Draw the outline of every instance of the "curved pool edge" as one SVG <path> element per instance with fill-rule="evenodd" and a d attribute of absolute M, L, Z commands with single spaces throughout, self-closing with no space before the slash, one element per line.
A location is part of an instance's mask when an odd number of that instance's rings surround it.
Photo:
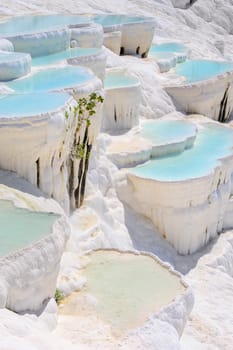
<path fill-rule="evenodd" d="M 17 251 L 6 255 L 0 258 L 0 270 L 1 274 L 0 281 L 0 308 L 7 308 L 16 312 L 35 311 L 39 310 L 47 299 L 54 297 L 56 286 L 56 281 L 58 274 L 61 257 L 64 251 L 66 243 L 70 235 L 70 228 L 67 219 L 64 215 L 60 215 L 53 224 L 51 232 L 45 237 Z M 15 203 L 13 192 L 9 200 Z M 7 191 L 12 192 L 9 187 Z M 27 198 L 27 194 L 22 195 Z M 29 200 L 33 196 L 28 196 Z"/>

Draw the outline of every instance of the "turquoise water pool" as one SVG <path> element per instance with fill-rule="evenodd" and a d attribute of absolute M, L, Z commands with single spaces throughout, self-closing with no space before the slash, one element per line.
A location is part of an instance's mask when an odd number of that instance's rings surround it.
<path fill-rule="evenodd" d="M 70 15 L 38 15 L 34 16 L 23 16 L 13 17 L 8 20 L 4 22 L 0 22 L 0 30 L 1 36 L 7 36 L 5 37 L 14 36 L 20 34 L 27 34 L 39 32 L 59 27 L 62 27 L 70 25 L 82 25 L 90 23 L 90 19 L 86 16 Z"/>
<path fill-rule="evenodd" d="M 196 129 L 195 125 L 189 122 L 173 120 L 155 120 L 151 121 L 146 121 L 142 123 L 142 129 L 140 133 L 143 137 L 151 141 L 155 144 L 171 143 L 177 140 L 184 139 L 195 134 Z"/>
<path fill-rule="evenodd" d="M 34 212 L 24 209 L 16 208 L 11 201 L 0 200 L 0 228 L 1 226 L 0 235 L 0 257 L 10 253 L 14 252 L 27 246 L 43 238 L 52 232 L 52 226 L 59 216 L 51 213 Z"/>
<path fill-rule="evenodd" d="M 128 75 L 123 72 L 116 72 L 112 73 L 107 73 L 105 77 L 104 83 L 104 87 L 106 88 L 123 87 L 131 86 L 140 84 L 139 83 L 139 81 L 135 78 Z"/>
<path fill-rule="evenodd" d="M 228 71 L 232 71 L 233 69 L 233 62 L 220 62 L 208 60 L 188 60 L 184 62 L 177 65 L 175 69 L 176 74 L 180 75 L 185 77 L 186 81 L 189 83 L 197 82 L 203 80 L 209 79 L 213 77 L 224 73 Z"/>
<path fill-rule="evenodd" d="M 76 66 L 70 66 L 57 69 L 52 68 L 39 71 L 24 78 L 18 79 L 11 82 L 7 84 L 9 87 L 19 93 L 27 93 L 49 91 L 70 88 L 74 88 L 94 78 L 95 77 L 93 73 L 85 68 Z"/>
<path fill-rule="evenodd" d="M 129 171 L 140 177 L 153 179 L 161 181 L 180 181 L 188 179 L 201 177 L 210 173 L 217 164 L 218 166 L 218 159 L 225 156 L 232 154 L 233 140 L 233 130 L 222 126 L 215 126 L 217 124 L 207 123 L 198 133 L 193 147 L 181 153 L 152 160 L 142 165 L 135 167 Z"/>
<path fill-rule="evenodd" d="M 73 58 L 78 57 L 88 56 L 97 54 L 100 50 L 99 48 L 71 48 L 71 49 L 64 51 L 44 56 L 37 57 L 32 59 L 32 66 L 40 66 L 51 65 L 60 61 L 61 61 Z"/>
<path fill-rule="evenodd" d="M 22 59 L 29 58 L 31 57 L 28 54 L 15 52 L 7 52 L 5 51 L 0 53 L 0 63 L 10 62 L 18 60 L 22 58 Z"/>
<path fill-rule="evenodd" d="M 24 117 L 36 115 L 49 112 L 56 110 L 61 107 L 70 99 L 70 95 L 65 93 L 39 93 L 35 94 L 22 94 L 16 95 L 14 94 L 5 96 L 0 98 L 0 119 L 4 117 L 5 118 L 9 118 Z"/>
<path fill-rule="evenodd" d="M 92 18 L 95 22 L 100 24 L 104 27 L 106 27 L 121 24 L 144 22 L 150 20 L 154 20 L 148 17 L 138 16 L 117 15 L 95 15 L 97 16 L 93 16 Z"/>
<path fill-rule="evenodd" d="M 178 43 L 165 43 L 156 45 L 155 44 L 151 46 L 149 53 L 151 55 L 161 53 L 184 53 L 188 50 L 187 49 L 184 44 Z"/>

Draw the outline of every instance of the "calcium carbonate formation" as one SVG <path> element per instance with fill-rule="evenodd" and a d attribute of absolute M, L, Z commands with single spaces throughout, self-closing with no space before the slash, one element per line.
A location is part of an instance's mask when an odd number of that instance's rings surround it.
<path fill-rule="evenodd" d="M 133 212 L 149 218 L 163 241 L 168 255 L 173 246 L 179 254 L 186 255 L 196 253 L 225 230 L 232 229 L 233 163 L 233 134 L 231 128 L 218 124 L 230 120 L 232 112 L 232 96 L 233 66 L 231 62 L 190 59 L 190 49 L 181 42 L 156 38 L 156 20 L 152 17 L 113 14 L 75 15 L 48 14 L 12 17 L 0 21 L 0 150 L 0 166 L 2 170 L 15 173 L 33 186 L 39 192 L 50 199 L 38 198 L 4 185 L 0 185 L 0 309 L 6 308 L 18 312 L 36 312 L 49 319 L 57 313 L 48 301 L 55 296 L 56 284 L 65 297 L 60 313 L 64 329 L 69 333 L 71 324 L 82 328 L 84 323 L 92 334 L 100 329 L 98 342 L 107 339 L 126 350 L 133 348 L 140 344 L 140 349 L 164 349 L 169 328 L 168 349 L 178 349 L 179 341 L 194 303 L 193 293 L 178 273 L 154 255 L 136 251 L 133 247 L 138 238 L 131 242 L 125 223 L 131 224 L 119 199 L 130 207 Z M 192 7 L 195 1 L 177 1 L 174 5 L 182 10 Z M 158 97 L 167 102 L 158 112 L 156 102 Z M 74 331 L 72 341 L 78 344 L 81 332 Z M 216 49 L 223 53 L 226 47 L 217 40 Z M 172 113 L 165 118 L 164 114 L 177 110 L 187 114 Z M 95 340 L 91 339 L 88 345 L 95 346 Z M 148 342 L 153 333 L 155 338 Z M 159 114 L 163 117 L 156 121 Z"/>

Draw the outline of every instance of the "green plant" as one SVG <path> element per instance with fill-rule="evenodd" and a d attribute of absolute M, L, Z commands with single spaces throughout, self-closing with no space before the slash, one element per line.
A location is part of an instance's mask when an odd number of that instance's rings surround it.
<path fill-rule="evenodd" d="M 54 297 L 57 304 L 58 305 L 61 303 L 64 298 L 64 296 L 60 290 L 58 289 L 56 289 Z"/>

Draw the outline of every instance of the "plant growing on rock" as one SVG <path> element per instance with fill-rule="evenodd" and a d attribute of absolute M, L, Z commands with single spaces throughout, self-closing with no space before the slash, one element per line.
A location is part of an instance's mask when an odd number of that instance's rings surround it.
<path fill-rule="evenodd" d="M 72 111 L 72 124 L 67 127 L 74 129 L 74 135 L 72 141 L 70 156 L 69 188 L 69 191 L 71 202 L 73 202 L 73 209 L 81 206 L 83 202 L 85 189 L 86 179 L 87 172 L 89 164 L 89 160 L 92 148 L 92 144 L 89 138 L 89 129 L 92 123 L 92 118 L 96 114 L 98 106 L 103 103 L 104 99 L 99 93 L 93 92 L 88 97 L 84 97 L 77 100 L 77 104 L 73 109 L 66 111 L 65 115 L 65 119 L 69 122 Z"/>
<path fill-rule="evenodd" d="M 60 303 L 61 303 L 64 297 L 60 290 L 58 289 L 56 289 L 55 293 L 54 298 L 58 306 Z"/>

